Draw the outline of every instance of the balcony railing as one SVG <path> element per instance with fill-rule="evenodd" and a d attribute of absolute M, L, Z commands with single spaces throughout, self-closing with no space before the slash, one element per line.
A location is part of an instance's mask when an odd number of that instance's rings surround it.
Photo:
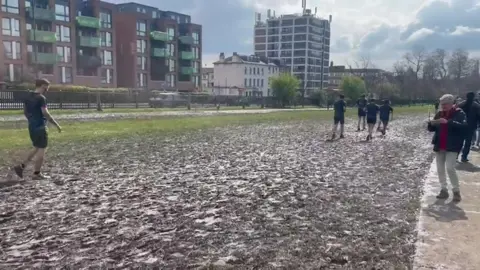
<path fill-rule="evenodd" d="M 38 30 L 29 30 L 28 33 L 29 41 L 34 41 L 48 43 L 54 43 L 57 41 L 56 34 L 55 32 L 44 31 Z"/>
<path fill-rule="evenodd" d="M 100 47 L 100 38 L 98 37 L 80 36 L 79 37 L 79 45 L 85 47 L 90 47 L 95 48 Z"/>
<path fill-rule="evenodd" d="M 168 33 L 159 31 L 154 31 L 150 33 L 151 39 L 155 40 L 164 41 L 169 41 L 173 40 L 173 37 L 168 35 Z"/>
<path fill-rule="evenodd" d="M 194 53 L 192 52 L 188 52 L 182 51 L 180 57 L 183 60 L 191 60 L 195 59 Z"/>
<path fill-rule="evenodd" d="M 198 73 L 197 69 L 192 67 L 181 67 L 181 73 L 185 75 L 190 75 Z"/>
<path fill-rule="evenodd" d="M 37 20 L 54 21 L 55 19 L 55 13 L 54 11 L 49 9 L 39 8 L 27 7 L 26 10 L 29 17 Z"/>
<path fill-rule="evenodd" d="M 170 57 L 172 56 L 169 51 L 163 48 L 153 48 L 152 51 L 152 56 L 155 57 Z"/>
<path fill-rule="evenodd" d="M 58 54 L 54 53 L 44 53 L 36 52 L 38 53 L 29 52 L 28 57 L 30 63 L 33 64 L 42 64 L 53 65 L 60 61 L 62 59 L 61 58 Z"/>
<path fill-rule="evenodd" d="M 194 38 L 191 36 L 180 36 L 179 39 L 180 42 L 184 44 L 191 45 L 195 44 L 194 43 Z"/>
<path fill-rule="evenodd" d="M 77 16 L 76 19 L 78 25 L 81 26 L 90 28 L 94 28 L 96 29 L 100 28 L 100 19 L 95 17 L 83 16 Z"/>

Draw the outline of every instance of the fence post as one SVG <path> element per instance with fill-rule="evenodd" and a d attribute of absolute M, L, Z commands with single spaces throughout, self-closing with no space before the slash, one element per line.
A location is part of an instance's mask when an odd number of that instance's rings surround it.
<path fill-rule="evenodd" d="M 100 92 L 97 92 L 97 98 L 96 96 L 97 102 L 96 100 L 97 104 L 97 111 L 101 112 L 102 111 L 103 111 L 102 107 L 101 102 Z"/>
<path fill-rule="evenodd" d="M 88 104 L 87 108 L 90 109 L 91 106 L 90 105 L 91 102 L 90 91 L 87 91 L 87 100 L 88 98 L 87 102 L 88 100 Z"/>
<path fill-rule="evenodd" d="M 135 102 L 135 106 L 138 110 L 139 107 L 138 100 L 138 93 L 139 92 L 135 91 L 135 96 L 134 94 Z"/>
<path fill-rule="evenodd" d="M 187 109 L 190 110 L 191 110 L 191 94 L 189 91 L 188 96 L 188 100 Z"/>

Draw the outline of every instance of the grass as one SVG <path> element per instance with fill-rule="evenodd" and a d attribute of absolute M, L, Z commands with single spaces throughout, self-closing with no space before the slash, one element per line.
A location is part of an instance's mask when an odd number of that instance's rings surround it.
<path fill-rule="evenodd" d="M 60 135 L 52 128 L 49 134 L 52 142 L 55 143 L 65 141 L 78 141 L 82 142 L 94 139 L 111 138 L 116 138 L 138 134 L 161 133 L 175 133 L 208 128 L 221 127 L 229 125 L 241 125 L 268 122 L 309 120 L 327 120 L 332 118 L 333 111 L 323 111 L 314 110 L 310 111 L 291 111 L 255 114 L 242 114 L 210 116 L 184 117 L 162 117 L 151 119 L 130 119 L 94 122 L 63 122 L 63 131 Z M 14 127 L 0 130 L 0 150 L 9 150 L 28 147 L 30 143 L 26 128 L 12 128 Z M 425 114 L 427 117 L 428 107 L 400 107 L 395 109 L 395 115 L 406 114 Z M 346 116 L 351 117 L 356 115 L 356 110 L 348 109 Z"/>

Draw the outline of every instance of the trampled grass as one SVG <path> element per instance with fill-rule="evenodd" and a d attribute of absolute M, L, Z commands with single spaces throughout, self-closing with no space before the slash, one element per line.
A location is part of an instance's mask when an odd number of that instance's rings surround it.
<path fill-rule="evenodd" d="M 301 110 L 297 111 L 290 111 L 255 114 L 242 114 L 210 116 L 180 117 L 162 117 L 150 119 L 131 119 L 93 122 L 60 122 L 63 128 L 63 132 L 59 134 L 52 127 L 49 132 L 50 140 L 53 144 L 65 141 L 86 141 L 94 139 L 113 138 L 118 138 L 124 136 L 154 133 L 164 134 L 181 132 L 232 125 L 241 125 L 280 121 L 323 120 L 327 120 L 333 117 L 333 111 L 322 111 L 318 110 L 306 111 Z M 26 128 L 8 128 L 6 129 L 0 129 L 0 152 L 26 147 L 30 145 L 28 134 Z M 425 114 L 426 119 L 428 115 L 428 107 L 414 106 L 416 107 L 403 107 L 395 108 L 394 116 L 404 114 Z M 356 114 L 356 109 L 347 109 L 347 117 L 354 117 Z"/>

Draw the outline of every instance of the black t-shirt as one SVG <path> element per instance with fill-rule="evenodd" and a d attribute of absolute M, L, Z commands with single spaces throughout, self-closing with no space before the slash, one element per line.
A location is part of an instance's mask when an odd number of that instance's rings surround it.
<path fill-rule="evenodd" d="M 366 107 L 367 113 L 367 118 L 376 118 L 380 108 L 379 107 L 379 106 L 373 103 L 369 103 Z"/>
<path fill-rule="evenodd" d="M 393 111 L 393 108 L 389 105 L 382 105 L 379 109 L 380 117 L 381 119 L 388 120 L 390 117 L 390 113 L 394 112 Z"/>
<path fill-rule="evenodd" d="M 47 104 L 45 96 L 39 93 L 34 92 L 30 92 L 24 102 L 24 112 L 29 124 L 29 128 L 35 129 L 45 127 L 46 125 L 46 119 L 42 112 L 42 108 L 46 108 Z"/>
<path fill-rule="evenodd" d="M 339 118 L 343 118 L 345 115 L 346 104 L 344 100 L 337 100 L 334 104 L 334 113 L 335 117 Z"/>
<path fill-rule="evenodd" d="M 367 105 L 367 101 L 368 100 L 364 99 L 361 98 L 357 100 L 357 106 L 358 108 L 364 110 Z"/>

